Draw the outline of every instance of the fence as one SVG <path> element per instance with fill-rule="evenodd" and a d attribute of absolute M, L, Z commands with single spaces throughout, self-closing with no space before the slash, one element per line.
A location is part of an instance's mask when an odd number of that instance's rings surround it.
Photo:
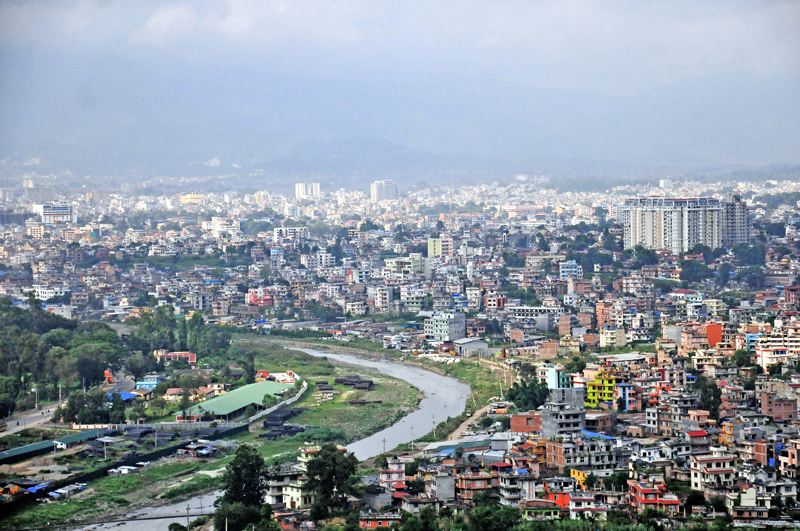
<path fill-rule="evenodd" d="M 249 424 L 264 416 L 265 416 L 281 408 L 294 403 L 299 400 L 308 388 L 308 382 L 304 380 L 303 385 L 298 393 L 294 396 L 290 398 L 285 400 L 280 403 L 265 410 L 260 411 L 248 419 L 248 424 Z"/>

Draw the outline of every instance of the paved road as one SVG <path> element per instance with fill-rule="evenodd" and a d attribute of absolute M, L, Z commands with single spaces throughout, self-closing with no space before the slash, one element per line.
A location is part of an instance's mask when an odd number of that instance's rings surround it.
<path fill-rule="evenodd" d="M 50 421 L 55 406 L 51 405 L 42 409 L 41 411 L 35 410 L 30 410 L 14 415 L 14 417 L 7 420 L 8 427 L 7 431 L 1 434 L 4 435 L 15 433 L 27 428 L 38 427 L 45 423 Z"/>

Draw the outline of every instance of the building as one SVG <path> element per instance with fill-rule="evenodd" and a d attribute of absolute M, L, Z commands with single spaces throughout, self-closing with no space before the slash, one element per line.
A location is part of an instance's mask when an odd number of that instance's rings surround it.
<path fill-rule="evenodd" d="M 454 341 L 466 337 L 466 322 L 465 315 L 460 312 L 440 312 L 424 321 L 424 330 L 425 334 L 439 341 Z"/>
<path fill-rule="evenodd" d="M 551 439 L 573 435 L 585 430 L 585 388 L 563 388 L 551 390 L 548 400 L 541 409 L 542 438 Z"/>
<path fill-rule="evenodd" d="M 561 280 L 565 280 L 571 277 L 574 278 L 583 278 L 583 270 L 582 266 L 578 264 L 575 260 L 570 260 L 568 261 L 564 261 L 559 263 L 559 271 Z"/>
<path fill-rule="evenodd" d="M 298 201 L 308 199 L 320 199 L 320 183 L 295 183 L 295 196 Z"/>
<path fill-rule="evenodd" d="M 734 468 L 734 456 L 721 448 L 712 447 L 712 455 L 690 455 L 689 462 L 691 488 L 704 493 L 707 499 L 717 496 L 724 496 L 735 486 L 735 480 L 739 475 Z"/>
<path fill-rule="evenodd" d="M 677 515 L 680 507 L 680 501 L 677 496 L 670 492 L 662 478 L 647 478 L 636 480 L 628 480 L 628 486 L 629 498 L 632 509 L 637 513 L 640 513 L 647 509 L 659 510 L 671 515 Z"/>
<path fill-rule="evenodd" d="M 454 248 L 454 240 L 448 235 L 443 235 L 438 238 L 428 238 L 428 256 L 432 257 L 449 256 L 453 254 Z"/>
<path fill-rule="evenodd" d="M 33 205 L 33 212 L 39 216 L 39 221 L 45 224 L 68 223 L 77 223 L 78 219 L 76 210 L 71 204 L 64 202 L 50 202 L 48 203 Z"/>
<path fill-rule="evenodd" d="M 309 230 L 305 227 L 277 227 L 273 229 L 273 240 L 277 242 L 284 240 L 292 240 L 305 239 L 309 238 Z"/>
<path fill-rule="evenodd" d="M 721 203 L 722 209 L 722 245 L 730 247 L 741 244 L 745 244 L 749 242 L 750 224 L 750 218 L 747 206 L 742 200 L 741 195 L 728 193 L 724 197 Z"/>
<path fill-rule="evenodd" d="M 372 202 L 378 202 L 384 200 L 394 200 L 398 198 L 398 186 L 391 180 L 380 180 L 373 182 L 370 186 L 370 196 Z"/>
<path fill-rule="evenodd" d="M 628 199 L 619 209 L 624 230 L 623 240 L 625 249 L 631 249 L 639 245 L 652 249 L 667 249 L 676 254 L 687 252 L 698 244 L 705 244 L 713 249 L 722 246 L 722 207 L 719 199 L 709 198 L 674 198 L 651 197 L 645 198 Z"/>

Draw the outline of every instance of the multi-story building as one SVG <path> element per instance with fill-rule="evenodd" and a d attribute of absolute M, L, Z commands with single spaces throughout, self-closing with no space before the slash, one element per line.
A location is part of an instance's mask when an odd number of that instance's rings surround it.
<path fill-rule="evenodd" d="M 33 205 L 33 210 L 39 217 L 40 222 L 49 225 L 60 223 L 78 223 L 77 213 L 74 206 L 65 202 L 50 202 L 48 203 Z"/>
<path fill-rule="evenodd" d="M 295 196 L 298 201 L 308 199 L 320 199 L 320 183 L 295 183 Z"/>
<path fill-rule="evenodd" d="M 704 493 L 707 499 L 716 496 L 723 496 L 735 486 L 735 479 L 738 475 L 734 468 L 734 455 L 727 452 L 723 447 L 712 447 L 712 453 L 708 455 L 693 455 L 689 457 L 689 463 L 691 488 Z"/>
<path fill-rule="evenodd" d="M 628 486 L 629 498 L 632 509 L 638 514 L 647 509 L 659 510 L 671 515 L 676 515 L 680 507 L 680 502 L 679 498 L 668 490 L 663 479 L 657 478 L 658 479 L 628 480 Z"/>
<path fill-rule="evenodd" d="M 380 180 L 373 182 L 370 186 L 370 197 L 372 202 L 378 202 L 384 200 L 393 200 L 398 198 L 398 186 L 391 180 Z"/>
<path fill-rule="evenodd" d="M 585 388 L 560 388 L 551 390 L 549 398 L 542 408 L 541 412 L 542 424 L 542 437 L 548 439 L 574 435 L 585 429 L 585 409 L 584 405 L 585 395 Z"/>
<path fill-rule="evenodd" d="M 468 471 L 461 474 L 457 474 L 455 485 L 456 496 L 459 501 L 465 501 L 472 500 L 479 492 L 492 492 L 499 486 L 499 477 L 497 472 L 491 472 L 483 470 L 477 471 Z"/>
<path fill-rule="evenodd" d="M 748 243 L 749 239 L 750 225 L 750 219 L 747 204 L 742 201 L 741 195 L 728 193 L 724 197 L 721 203 L 722 211 L 722 245 L 727 246 L 732 246 Z"/>
<path fill-rule="evenodd" d="M 425 320 L 423 327 L 425 334 L 430 336 L 439 341 L 452 341 L 466 337 L 466 324 L 465 315 L 460 312 L 444 312 L 436 314 L 430 318 Z"/>
<path fill-rule="evenodd" d="M 583 267 L 574 260 L 570 260 L 568 261 L 564 261 L 559 263 L 559 271 L 561 280 L 565 280 L 570 277 L 575 278 L 583 278 Z"/>
<path fill-rule="evenodd" d="M 620 209 L 624 231 L 624 248 L 630 249 L 639 245 L 652 249 L 667 249 L 676 254 L 688 251 L 698 244 L 703 244 L 713 248 L 722 246 L 722 208 L 719 200 L 712 198 L 674 198 L 650 197 L 626 200 Z"/>

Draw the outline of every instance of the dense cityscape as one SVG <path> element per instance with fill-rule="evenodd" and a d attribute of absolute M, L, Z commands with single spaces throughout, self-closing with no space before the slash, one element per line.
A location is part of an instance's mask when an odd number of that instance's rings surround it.
<path fill-rule="evenodd" d="M 496 0 L 486 2 L 325 0 L 2 0 L 0 4 L 0 531 L 724 531 L 800 529 L 800 6 L 797 0 L 699 0 L 691 2 Z"/>
<path fill-rule="evenodd" d="M 419 528 L 434 525 L 526 526 L 565 521 L 653 527 L 750 525 L 755 519 L 788 528 L 796 525 L 800 337 L 797 226 L 800 221 L 800 186 L 790 181 L 707 183 L 661 179 L 656 186 L 621 186 L 602 193 L 556 192 L 546 176 L 518 175 L 507 182 L 470 187 L 405 189 L 391 180 L 374 181 L 369 190 L 326 190 L 317 183 L 296 183 L 294 195 L 261 190 L 140 195 L 112 191 L 64 192 L 26 177 L 20 188 L 3 188 L 1 383 L 0 416 L 5 417 L 0 462 L 6 528 L 36 527 L 44 518 L 67 527 L 114 520 L 136 508 L 221 491 L 223 503 L 212 512 L 186 506 L 186 521 L 171 526 L 283 527 L 336 526 Z M 416 381 L 361 363 L 365 360 L 400 362 L 470 386 L 428 422 L 402 428 L 402 435 L 358 447 L 434 397 Z"/>

